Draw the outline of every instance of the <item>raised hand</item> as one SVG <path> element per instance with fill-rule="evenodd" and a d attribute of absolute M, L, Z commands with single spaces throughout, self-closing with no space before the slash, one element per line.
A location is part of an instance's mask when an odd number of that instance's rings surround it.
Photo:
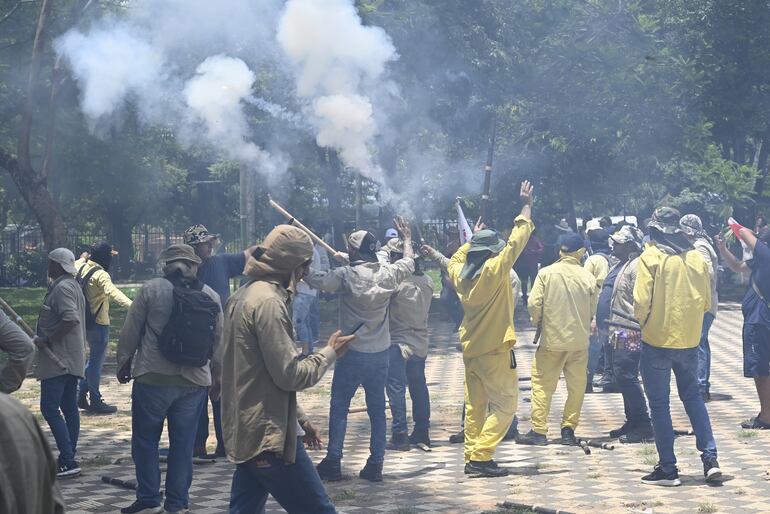
<path fill-rule="evenodd" d="M 394 223 L 396 228 L 405 240 L 407 239 L 411 239 L 411 229 L 408 222 L 400 215 L 394 219 Z"/>
<path fill-rule="evenodd" d="M 487 228 L 486 224 L 482 222 L 482 217 L 479 217 L 476 222 L 475 227 L 474 225 L 473 232 L 474 234 L 478 232 Z"/>
<path fill-rule="evenodd" d="M 529 181 L 526 180 L 522 182 L 520 190 L 520 197 L 522 201 L 525 205 L 532 205 L 533 200 L 534 196 L 534 188 Z"/>

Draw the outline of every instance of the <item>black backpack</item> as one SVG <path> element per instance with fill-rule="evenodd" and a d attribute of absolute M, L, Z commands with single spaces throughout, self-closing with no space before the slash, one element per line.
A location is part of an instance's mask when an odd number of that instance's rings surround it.
<path fill-rule="evenodd" d="M 166 277 L 173 286 L 173 306 L 171 316 L 158 338 L 158 346 L 163 356 L 169 361 L 183 366 L 198 367 L 205 366 L 212 357 L 214 348 L 217 319 L 221 309 L 219 303 L 202 291 L 204 285 L 198 280 L 184 282 L 177 277 L 172 278 Z"/>
<path fill-rule="evenodd" d="M 87 264 L 83 264 L 80 268 L 75 278 L 78 283 L 81 287 L 83 295 L 85 299 L 85 314 L 86 328 L 87 330 L 93 328 L 96 324 L 96 318 L 103 308 L 103 303 L 99 308 L 96 313 L 92 313 L 86 290 L 90 280 L 98 268 L 94 266 L 85 276 L 81 275 L 83 270 Z"/>

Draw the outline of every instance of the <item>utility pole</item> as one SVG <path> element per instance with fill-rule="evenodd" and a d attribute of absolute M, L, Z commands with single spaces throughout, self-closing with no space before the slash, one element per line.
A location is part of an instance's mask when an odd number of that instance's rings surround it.
<path fill-rule="evenodd" d="M 489 138 L 488 151 L 486 163 L 484 170 L 484 185 L 481 200 L 481 204 L 480 215 L 484 222 L 489 223 L 489 210 L 491 181 L 491 177 L 496 137 L 496 116 L 493 112 L 491 123 L 491 133 Z"/>

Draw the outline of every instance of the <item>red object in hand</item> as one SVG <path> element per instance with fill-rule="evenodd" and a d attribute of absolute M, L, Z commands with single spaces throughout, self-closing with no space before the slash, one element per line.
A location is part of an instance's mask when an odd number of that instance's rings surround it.
<path fill-rule="evenodd" d="M 740 230 L 746 227 L 744 227 L 736 222 L 735 223 L 729 224 L 729 227 L 735 236 L 740 239 Z"/>

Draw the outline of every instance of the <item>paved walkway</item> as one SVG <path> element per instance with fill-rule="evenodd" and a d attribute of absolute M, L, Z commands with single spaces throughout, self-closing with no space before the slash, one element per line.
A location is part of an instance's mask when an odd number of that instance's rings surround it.
<path fill-rule="evenodd" d="M 350 414 L 343 466 L 350 479 L 328 486 L 328 491 L 341 513 L 424 513 L 519 512 L 495 508 L 504 501 L 541 505 L 573 512 L 618 513 L 640 512 L 669 513 L 719 512 L 764 513 L 770 511 L 770 481 L 766 470 L 770 467 L 770 433 L 740 430 L 739 422 L 759 410 L 752 382 L 741 375 L 741 315 L 737 304 L 725 304 L 712 330 L 714 400 L 708 405 L 719 449 L 719 460 L 725 475 L 721 484 L 705 485 L 694 437 L 679 437 L 675 445 L 684 486 L 670 489 L 642 485 L 639 480 L 657 460 L 654 445 L 617 445 L 614 451 L 596 449 L 587 457 L 579 448 L 551 445 L 544 447 L 517 446 L 514 442 L 502 443 L 495 458 L 513 469 L 513 475 L 499 479 L 469 479 L 463 474 L 462 445 L 448 445 L 447 437 L 458 429 L 462 394 L 462 358 L 456 347 L 457 341 L 446 322 L 431 320 L 432 349 L 427 368 L 433 410 L 432 423 L 433 451 L 388 452 L 386 458 L 384 483 L 372 484 L 356 478 L 368 455 L 368 420 L 365 413 Z M 111 380 L 104 393 L 107 400 L 117 403 L 121 411 L 115 416 L 100 417 L 84 416 L 78 455 L 85 471 L 81 477 L 61 482 L 70 513 L 114 512 L 133 501 L 133 492 L 100 483 L 103 475 L 133 480 L 133 468 L 130 458 L 130 417 L 129 388 Z M 225 462 L 196 466 L 191 494 L 191 511 L 197 514 L 226 513 L 233 465 Z M 578 436 L 601 437 L 623 422 L 622 396 L 615 394 L 587 395 Z M 522 432 L 529 429 L 529 369 L 534 350 L 532 328 L 521 322 L 517 349 L 521 388 L 519 411 Z M 300 403 L 325 432 L 331 372 L 317 387 L 301 395 Z M 29 379 L 18 396 L 37 412 L 37 383 Z M 557 389 L 550 424 L 557 428 L 566 391 L 562 382 Z M 674 397 L 672 412 L 676 428 L 690 428 L 681 403 Z M 352 407 L 363 406 L 363 393 L 359 391 Z M 267 512 L 283 512 L 271 501 Z M 320 451 L 310 454 L 317 463 L 324 455 Z M 552 428 L 551 437 L 559 437 L 558 431 Z"/>

